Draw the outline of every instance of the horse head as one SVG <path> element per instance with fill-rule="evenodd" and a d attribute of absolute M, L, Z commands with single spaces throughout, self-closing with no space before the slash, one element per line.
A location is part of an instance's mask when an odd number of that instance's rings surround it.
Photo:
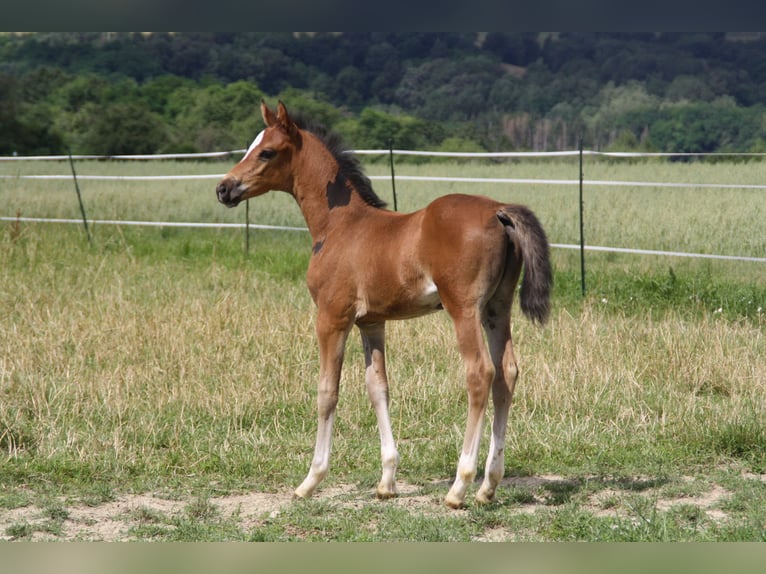
<path fill-rule="evenodd" d="M 291 168 L 292 158 L 296 149 L 300 148 L 301 136 L 299 129 L 290 117 L 283 103 L 279 101 L 276 114 L 262 101 L 261 112 L 266 127 L 256 137 L 241 160 L 226 174 L 216 188 L 218 201 L 229 207 L 235 207 L 244 200 L 264 194 L 271 190 L 291 191 L 292 183 L 292 173 Z"/>

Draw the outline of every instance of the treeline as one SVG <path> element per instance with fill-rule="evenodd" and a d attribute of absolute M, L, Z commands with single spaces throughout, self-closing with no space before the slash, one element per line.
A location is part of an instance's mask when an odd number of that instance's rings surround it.
<path fill-rule="evenodd" d="M 125 33 L 44 33 L 0 36 L 0 154 L 85 153 L 105 154 L 204 151 L 245 147 L 260 128 L 259 100 L 282 98 L 290 108 L 334 126 L 358 148 L 396 147 L 418 149 L 479 150 L 520 149 L 544 150 L 573 149 L 582 137 L 586 146 L 601 149 L 708 152 L 713 151 L 766 151 L 766 34 L 732 34 L 376 33 L 310 34 L 268 33 L 129 34 Z"/>

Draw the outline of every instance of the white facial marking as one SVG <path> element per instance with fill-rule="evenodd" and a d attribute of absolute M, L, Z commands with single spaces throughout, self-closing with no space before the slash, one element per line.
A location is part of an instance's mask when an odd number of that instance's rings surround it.
<path fill-rule="evenodd" d="M 255 147 L 257 147 L 260 143 L 262 141 L 265 130 L 262 130 L 256 137 L 249 147 L 245 155 L 241 161 L 243 161 L 248 158 L 248 157 Z"/>

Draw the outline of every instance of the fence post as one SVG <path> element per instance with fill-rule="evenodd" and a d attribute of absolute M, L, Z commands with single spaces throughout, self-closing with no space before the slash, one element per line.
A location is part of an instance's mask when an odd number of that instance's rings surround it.
<path fill-rule="evenodd" d="M 89 244 L 92 244 L 92 238 L 88 227 L 86 215 L 83 202 L 82 200 L 76 173 L 72 155 L 70 148 L 69 150 L 69 160 L 74 182 L 80 210 L 82 217 L 84 227 Z"/>
<path fill-rule="evenodd" d="M 245 227 L 245 254 L 246 258 L 249 254 L 250 236 L 249 227 L 250 229 L 249 203 L 249 199 L 245 201 L 246 206 L 245 207 L 245 216 L 246 220 Z"/>
<path fill-rule="evenodd" d="M 580 135 L 579 144 L 579 219 L 580 241 L 580 256 L 581 278 L 581 288 L 582 296 L 585 297 L 586 291 L 585 264 L 585 252 L 584 229 L 584 215 L 583 192 L 583 137 Z"/>
<path fill-rule="evenodd" d="M 391 176 L 392 189 L 393 197 L 394 211 L 398 211 L 397 206 L 397 200 L 395 182 L 394 157 L 393 159 L 393 139 L 389 139 L 389 153 Z"/>

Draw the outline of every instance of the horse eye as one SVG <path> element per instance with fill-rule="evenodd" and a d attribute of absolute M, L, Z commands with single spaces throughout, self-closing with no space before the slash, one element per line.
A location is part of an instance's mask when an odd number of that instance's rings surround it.
<path fill-rule="evenodd" d="M 263 149 L 259 154 L 258 158 L 265 161 L 272 158 L 276 155 L 277 151 L 270 149 Z"/>

